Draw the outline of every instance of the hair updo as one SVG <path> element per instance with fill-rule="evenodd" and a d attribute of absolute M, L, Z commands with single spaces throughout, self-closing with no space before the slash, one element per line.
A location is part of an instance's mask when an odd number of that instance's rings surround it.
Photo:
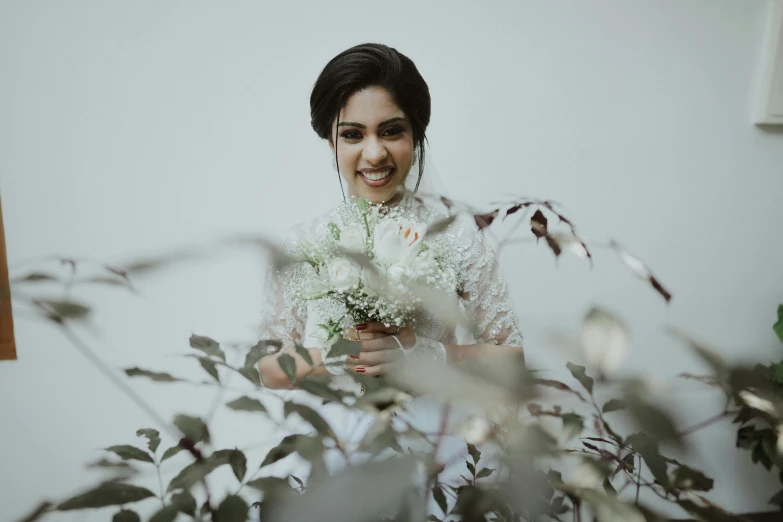
<path fill-rule="evenodd" d="M 310 97 L 311 125 L 320 138 L 329 139 L 332 123 L 351 95 L 367 87 L 378 86 L 385 88 L 390 94 L 395 104 L 399 106 L 411 122 L 414 148 L 418 151 L 419 172 L 415 190 L 417 190 L 423 174 L 425 154 L 426 129 L 430 121 L 431 109 L 431 101 L 428 87 L 412 60 L 395 49 L 382 44 L 365 43 L 343 51 L 328 62 L 315 82 Z"/>

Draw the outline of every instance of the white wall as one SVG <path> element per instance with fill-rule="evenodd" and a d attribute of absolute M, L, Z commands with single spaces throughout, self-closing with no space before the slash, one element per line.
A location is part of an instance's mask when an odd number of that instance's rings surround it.
<path fill-rule="evenodd" d="M 375 40 L 395 47 L 414 60 L 431 88 L 433 111 L 429 135 L 431 158 L 441 182 L 453 197 L 486 203 L 513 194 L 550 198 L 563 203 L 586 236 L 601 241 L 614 236 L 651 265 L 675 296 L 670 306 L 626 272 L 610 252 L 597 250 L 594 271 L 574 259 L 563 259 L 556 270 L 550 252 L 525 244 L 502 254 L 532 361 L 561 370 L 565 358 L 544 341 L 552 328 L 574 329 L 594 302 L 618 313 L 632 328 L 634 350 L 625 368 L 667 380 L 684 371 L 703 372 L 697 360 L 662 331 L 667 324 L 682 325 L 730 358 L 769 360 L 781 356 L 771 328 L 777 303 L 782 302 L 783 134 L 761 130 L 750 123 L 766 0 L 630 0 L 477 2 L 113 2 L 83 1 L 0 3 L 0 176 L 9 260 L 13 267 L 40 256 L 61 255 L 114 262 L 183 245 L 199 245 L 232 232 L 275 234 L 291 223 L 337 204 L 341 195 L 325 144 L 309 128 L 309 90 L 329 58 L 355 44 Z M 16 312 L 19 361 L 0 363 L 0 504 L 5 517 L 17 518 L 43 497 L 61 499 L 98 478 L 82 467 L 108 445 L 135 442 L 135 429 L 152 424 L 53 329 Z M 251 339 L 260 304 L 261 267 L 253 253 L 235 251 L 140 281 L 141 297 L 105 290 L 79 294 L 97 304 L 96 331 L 82 335 L 111 367 L 141 366 L 196 376 L 192 361 L 170 355 L 185 352 L 191 330 L 227 341 Z M 779 485 L 734 448 L 734 429 L 726 423 L 699 436 L 700 448 L 689 461 L 718 479 L 712 498 L 731 510 L 761 509 Z M 176 411 L 205 412 L 213 396 L 208 390 L 131 382 L 168 417 Z M 245 416 L 220 413 L 217 445 L 263 440 L 270 428 Z M 720 406 L 696 385 L 681 383 L 683 425 L 708 417 Z M 106 520 L 112 510 L 96 512 L 93 520 Z M 88 520 L 67 513 L 52 520 Z"/>

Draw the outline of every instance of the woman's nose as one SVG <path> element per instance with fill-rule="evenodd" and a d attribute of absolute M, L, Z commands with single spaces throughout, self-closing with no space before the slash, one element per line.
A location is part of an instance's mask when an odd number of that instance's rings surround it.
<path fill-rule="evenodd" d="M 387 155 L 387 151 L 383 145 L 378 139 L 367 139 L 363 152 L 364 159 L 371 163 L 378 163 L 384 159 Z"/>

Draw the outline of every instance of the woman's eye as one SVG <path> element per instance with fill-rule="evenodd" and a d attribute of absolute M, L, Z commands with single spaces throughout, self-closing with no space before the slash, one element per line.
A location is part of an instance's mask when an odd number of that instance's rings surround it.
<path fill-rule="evenodd" d="M 357 131 L 353 130 L 354 131 L 347 131 L 341 134 L 341 136 L 347 139 L 356 139 L 361 138 L 361 134 Z"/>
<path fill-rule="evenodd" d="M 387 135 L 392 135 L 390 136 L 396 135 L 404 131 L 403 130 L 403 129 L 399 127 L 392 127 L 388 129 L 387 128 L 387 133 L 390 133 Z"/>

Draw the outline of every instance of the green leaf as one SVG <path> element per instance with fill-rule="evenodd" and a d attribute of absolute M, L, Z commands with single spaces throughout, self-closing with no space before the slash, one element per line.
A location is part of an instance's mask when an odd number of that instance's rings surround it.
<path fill-rule="evenodd" d="M 636 433 L 629 436 L 626 442 L 636 452 L 642 457 L 656 480 L 666 488 L 669 483 L 666 462 L 659 452 L 658 444 L 656 440 L 643 433 Z"/>
<path fill-rule="evenodd" d="M 664 441 L 676 443 L 681 443 L 682 438 L 675 426 L 674 422 L 668 412 L 656 406 L 646 402 L 639 397 L 629 397 L 628 402 L 629 411 L 643 432 L 660 441 Z"/>
<path fill-rule="evenodd" d="M 145 429 L 140 429 L 135 432 L 138 437 L 146 437 L 148 440 L 148 447 L 151 452 L 155 453 L 161 441 L 158 430 L 149 428 Z"/>
<path fill-rule="evenodd" d="M 779 491 L 769 500 L 769 502 L 768 503 L 775 506 L 780 507 L 778 508 L 783 508 L 783 489 Z"/>
<path fill-rule="evenodd" d="M 329 222 L 327 226 L 335 241 L 339 241 L 340 239 L 340 230 L 336 223 L 332 222 Z"/>
<path fill-rule="evenodd" d="M 314 365 L 313 361 L 307 348 L 297 343 L 296 342 L 295 347 L 296 352 L 307 362 L 310 367 L 313 367 Z"/>
<path fill-rule="evenodd" d="M 136 469 L 125 461 L 113 461 L 103 458 L 90 463 L 89 463 L 84 467 L 89 468 L 109 468 L 130 470 L 134 470 Z"/>
<path fill-rule="evenodd" d="M 198 357 L 199 362 L 203 369 L 212 376 L 214 380 L 218 383 L 220 383 L 220 380 L 218 371 L 214 361 L 206 357 Z"/>
<path fill-rule="evenodd" d="M 149 522 L 173 522 L 176 518 L 179 512 L 177 505 L 169 505 L 164 507 L 158 511 L 150 518 Z"/>
<path fill-rule="evenodd" d="M 69 301 L 59 300 L 36 300 L 35 303 L 44 309 L 49 314 L 52 319 L 59 321 L 70 319 L 77 320 L 85 319 L 90 314 L 90 308 L 85 305 Z"/>
<path fill-rule="evenodd" d="M 122 510 L 114 514 L 112 518 L 112 522 L 140 522 L 140 518 L 138 514 L 132 510 L 122 509 Z"/>
<path fill-rule="evenodd" d="M 172 491 L 176 489 L 181 489 L 188 490 L 195 484 L 199 482 L 214 470 L 221 466 L 229 463 L 229 457 L 228 450 L 222 450 L 215 453 L 204 459 L 194 462 L 182 469 L 178 475 L 170 482 L 167 491 Z"/>
<path fill-rule="evenodd" d="M 612 495 L 616 496 L 617 495 L 617 491 L 612 484 L 609 478 L 607 478 L 609 477 L 605 478 L 602 485 L 604 490 L 607 495 Z"/>
<path fill-rule="evenodd" d="M 481 453 L 473 444 L 469 443 L 467 443 L 467 447 L 470 455 L 472 459 L 475 464 L 479 464 L 478 463 L 481 457 Z"/>
<path fill-rule="evenodd" d="M 248 482 L 247 485 L 252 488 L 266 493 L 278 490 L 286 490 L 290 488 L 290 486 L 287 480 L 277 477 L 262 477 Z"/>
<path fill-rule="evenodd" d="M 282 348 L 282 342 L 278 340 L 260 340 L 251 348 L 246 356 L 244 366 L 246 368 L 253 368 L 261 359 L 274 353 Z"/>
<path fill-rule="evenodd" d="M 154 459 L 146 452 L 136 447 L 128 445 L 117 445 L 115 446 L 108 447 L 104 450 L 113 452 L 124 460 L 135 460 L 153 463 Z"/>
<path fill-rule="evenodd" d="M 312 378 L 307 378 L 309 379 L 302 380 L 297 383 L 298 387 L 310 393 L 326 400 L 341 403 L 342 399 L 338 392 L 332 389 L 325 383 L 313 380 Z"/>
<path fill-rule="evenodd" d="M 446 230 L 453 223 L 457 217 L 457 215 L 452 215 L 437 221 L 428 227 L 424 236 L 425 239 L 440 234 Z"/>
<path fill-rule="evenodd" d="M 75 510 L 89 508 L 96 508 L 117 505 L 122 505 L 146 499 L 155 496 L 151 491 L 145 488 L 119 482 L 105 482 L 95 488 L 75 496 L 63 502 L 56 507 L 57 511 Z"/>
<path fill-rule="evenodd" d="M 669 332 L 678 337 L 687 344 L 690 349 L 711 369 L 716 378 L 721 379 L 726 375 L 727 369 L 726 364 L 721 357 L 705 344 L 700 341 L 695 339 L 683 331 L 677 328 L 671 328 Z"/>
<path fill-rule="evenodd" d="M 199 350 L 207 354 L 221 359 L 225 362 L 225 354 L 220 348 L 219 343 L 211 338 L 192 334 L 189 341 L 192 348 Z"/>
<path fill-rule="evenodd" d="M 158 382 L 184 382 L 182 379 L 176 378 L 167 373 L 159 372 L 155 372 L 134 367 L 123 370 L 130 377 L 135 377 L 139 376 L 146 377 Z"/>
<path fill-rule="evenodd" d="M 707 505 L 701 506 L 690 500 L 680 500 L 676 502 L 680 507 L 688 513 L 694 515 L 694 519 L 702 521 L 719 522 L 736 522 L 737 516 L 726 512 L 720 508 L 714 505 Z"/>
<path fill-rule="evenodd" d="M 279 444 L 268 452 L 260 467 L 262 468 L 286 457 L 296 451 L 296 444 L 302 435 L 295 434 L 286 436 Z"/>
<path fill-rule="evenodd" d="M 776 323 L 774 324 L 773 328 L 779 339 L 783 342 L 783 304 L 779 304 L 777 311 L 778 319 Z"/>
<path fill-rule="evenodd" d="M 477 487 L 471 486 L 462 486 L 458 488 L 456 503 L 451 513 L 454 514 L 463 514 L 464 511 L 479 502 L 483 495 Z"/>
<path fill-rule="evenodd" d="M 295 360 L 290 354 L 284 353 L 277 357 L 278 364 L 289 380 L 289 382 L 294 383 L 296 379 L 296 364 Z"/>
<path fill-rule="evenodd" d="M 566 366 L 576 380 L 580 382 L 584 388 L 588 391 L 592 395 L 593 389 L 594 380 L 586 374 L 586 367 L 578 365 L 568 362 Z"/>
<path fill-rule="evenodd" d="M 52 275 L 44 273 L 37 272 L 33 272 L 25 276 L 19 277 L 12 279 L 13 283 L 30 282 L 58 281 L 58 278 Z"/>
<path fill-rule="evenodd" d="M 492 468 L 488 468 L 484 467 L 486 468 L 481 469 L 477 475 L 476 478 L 478 479 L 487 477 L 491 475 L 491 474 L 496 470 Z"/>
<path fill-rule="evenodd" d="M 171 447 L 165 451 L 161 459 L 161 463 L 162 462 L 184 450 L 185 448 L 179 444 L 176 445 L 172 447 Z"/>
<path fill-rule="evenodd" d="M 622 459 L 622 464 L 618 464 L 616 471 L 615 469 L 615 476 L 618 471 L 624 470 L 630 473 L 633 473 L 635 469 L 636 454 L 632 452 L 625 455 Z"/>
<path fill-rule="evenodd" d="M 290 477 L 294 479 L 300 487 L 304 487 L 304 484 L 302 480 L 296 476 L 294 475 L 290 475 Z"/>
<path fill-rule="evenodd" d="M 603 405 L 602 412 L 605 413 L 622 410 L 626 408 L 627 404 L 623 400 L 619 399 L 612 399 Z"/>
<path fill-rule="evenodd" d="M 300 415 L 303 419 L 309 423 L 323 436 L 325 436 L 337 441 L 339 440 L 332 429 L 319 413 L 310 407 L 302 404 L 293 404 L 293 410 Z"/>
<path fill-rule="evenodd" d="M 255 412 L 268 413 L 266 408 L 259 400 L 245 396 L 243 396 L 226 404 L 226 406 L 236 411 L 251 411 Z"/>
<path fill-rule="evenodd" d="M 247 461 L 246 457 L 243 452 L 237 449 L 233 449 L 229 455 L 229 463 L 236 478 L 241 483 L 245 476 L 247 469 Z"/>
<path fill-rule="evenodd" d="M 686 466 L 679 466 L 674 472 L 672 476 L 672 482 L 675 488 L 694 491 L 710 491 L 714 485 L 713 479 L 708 478 L 701 472 Z"/>
<path fill-rule="evenodd" d="M 773 377 L 775 381 L 779 384 L 783 384 L 783 363 L 778 363 L 773 365 L 772 363 L 771 368 L 773 372 Z"/>
<path fill-rule="evenodd" d="M 474 464 L 466 460 L 466 466 L 470 473 L 475 476 L 476 473 L 475 466 Z"/>
<path fill-rule="evenodd" d="M 45 515 L 50 512 L 53 506 L 52 502 L 44 501 L 37 505 L 29 514 L 18 522 L 35 522 Z"/>
<path fill-rule="evenodd" d="M 172 497 L 172 503 L 177 507 L 179 511 L 194 517 L 196 512 L 197 504 L 195 499 L 189 491 L 186 490 L 175 494 Z"/>
<path fill-rule="evenodd" d="M 439 484 L 436 483 L 433 487 L 433 496 L 442 511 L 444 515 L 447 515 L 447 500 L 443 491 Z"/>
<path fill-rule="evenodd" d="M 215 520 L 222 522 L 245 522 L 247 518 L 247 514 L 249 507 L 245 501 L 240 497 L 236 495 L 230 495 L 223 500 L 219 506 L 215 514 Z"/>
<path fill-rule="evenodd" d="M 579 415 L 571 413 L 567 413 L 562 415 L 563 430 L 565 435 L 566 440 L 570 440 L 582 433 L 584 427 L 583 418 Z"/>
<path fill-rule="evenodd" d="M 360 353 L 362 347 L 361 343 L 347 339 L 341 338 L 334 343 L 327 355 L 328 358 L 337 357 L 345 355 L 356 355 Z"/>
<path fill-rule="evenodd" d="M 206 442 L 210 442 L 210 437 L 208 429 L 205 423 L 200 418 L 183 414 L 178 414 L 174 420 L 174 424 L 188 439 L 194 443 L 205 441 Z"/>
<path fill-rule="evenodd" d="M 254 384 L 258 386 L 262 386 L 258 370 L 254 367 L 246 367 L 238 370 L 241 375 L 242 375 Z"/>

